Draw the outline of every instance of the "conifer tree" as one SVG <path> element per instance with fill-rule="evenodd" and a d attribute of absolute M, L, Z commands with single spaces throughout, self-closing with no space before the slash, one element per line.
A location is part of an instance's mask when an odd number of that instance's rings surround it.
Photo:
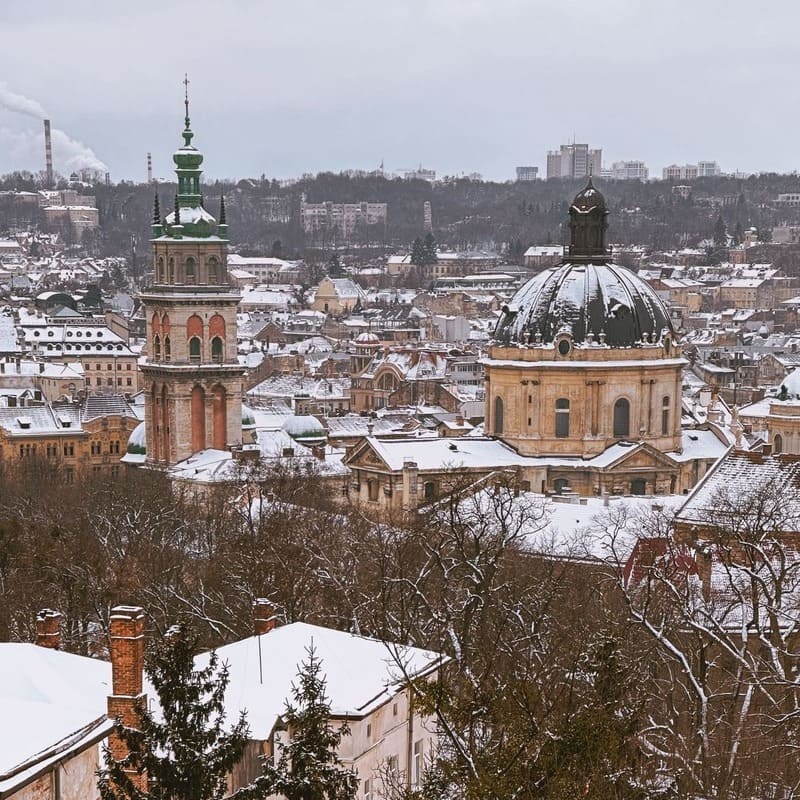
<path fill-rule="evenodd" d="M 425 251 L 424 244 L 421 238 L 417 237 L 412 244 L 410 259 L 410 263 L 418 267 L 425 265 Z"/>
<path fill-rule="evenodd" d="M 155 714 L 145 707 L 139 709 L 137 728 L 127 728 L 118 721 L 115 730 L 127 746 L 128 754 L 122 761 L 114 759 L 109 749 L 104 749 L 108 768 L 99 772 L 99 787 L 102 800 L 220 800 L 228 794 L 226 776 L 242 757 L 249 732 L 244 712 L 229 731 L 225 726 L 224 694 L 229 681 L 227 665 L 220 666 L 216 653 L 212 652 L 206 667 L 196 670 L 194 660 L 198 639 L 184 622 L 173 627 L 167 636 L 156 644 L 148 655 L 145 671 L 156 693 L 160 712 Z M 127 769 L 148 775 L 148 791 L 141 792 L 125 773 Z M 243 790 L 242 795 L 250 798 L 267 796 L 267 786 L 260 784 Z"/>
<path fill-rule="evenodd" d="M 715 224 L 713 237 L 714 245 L 719 248 L 727 246 L 727 228 L 722 215 L 719 215 Z"/>
<path fill-rule="evenodd" d="M 342 738 L 350 732 L 346 724 L 333 728 L 330 723 L 331 708 L 326 693 L 326 680 L 313 643 L 307 649 L 307 658 L 300 666 L 297 683 L 292 686 L 292 702 L 287 700 L 284 721 L 290 737 L 288 743 L 279 750 L 277 765 L 265 767 L 265 780 L 273 792 L 284 796 L 289 800 L 354 800 L 358 787 L 357 774 L 343 767 L 337 755 L 337 750 Z"/>
<path fill-rule="evenodd" d="M 337 253 L 333 253 L 328 261 L 327 268 L 329 277 L 334 278 L 339 278 L 345 275 L 341 262 Z"/>
<path fill-rule="evenodd" d="M 429 265 L 437 263 L 438 259 L 435 240 L 432 233 L 428 233 L 423 243 L 423 247 L 424 265 Z"/>

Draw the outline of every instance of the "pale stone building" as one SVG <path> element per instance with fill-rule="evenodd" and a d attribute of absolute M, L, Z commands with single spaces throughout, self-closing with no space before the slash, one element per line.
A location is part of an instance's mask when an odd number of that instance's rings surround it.
<path fill-rule="evenodd" d="M 613 264 L 605 243 L 607 209 L 603 198 L 590 181 L 570 207 L 571 245 L 563 263 L 534 276 L 504 307 L 483 365 L 485 369 L 485 438 L 464 437 L 458 441 L 367 438 L 348 453 L 344 461 L 352 471 L 349 499 L 377 512 L 410 511 L 445 494 L 456 479 L 477 481 L 497 472 L 512 473 L 521 489 L 546 493 L 663 495 L 688 492 L 730 445 L 720 430 L 711 425 L 682 430 L 681 415 L 683 358 L 665 306 L 654 289 L 627 268 Z"/>

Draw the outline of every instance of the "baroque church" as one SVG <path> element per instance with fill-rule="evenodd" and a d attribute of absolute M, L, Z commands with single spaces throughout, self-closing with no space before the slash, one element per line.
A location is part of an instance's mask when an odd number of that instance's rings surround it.
<path fill-rule="evenodd" d="M 173 210 L 162 219 L 156 195 L 152 228 L 154 282 L 140 295 L 146 315 L 147 356 L 141 367 L 144 380 L 145 406 L 144 443 L 146 466 L 170 468 L 201 450 L 229 450 L 242 444 L 242 397 L 244 369 L 237 360 L 236 312 L 241 297 L 229 282 L 227 267 L 228 237 L 223 197 L 217 221 L 204 207 L 200 186 L 202 153 L 193 145 L 187 94 L 183 143 L 173 155 L 179 185 Z"/>
<path fill-rule="evenodd" d="M 713 425 L 682 427 L 682 372 L 686 364 L 666 309 L 656 292 L 632 271 L 612 263 L 606 240 L 608 211 L 604 199 L 590 181 L 575 197 L 569 209 L 570 245 L 562 263 L 531 278 L 503 309 L 485 360 L 486 404 L 484 437 L 463 436 L 457 440 L 365 440 L 344 459 L 352 471 L 351 499 L 377 510 L 410 510 L 440 497 L 456 475 L 479 479 L 495 472 L 514 472 L 520 488 L 543 493 L 570 493 L 586 497 L 608 494 L 662 495 L 687 493 L 732 443 Z"/>

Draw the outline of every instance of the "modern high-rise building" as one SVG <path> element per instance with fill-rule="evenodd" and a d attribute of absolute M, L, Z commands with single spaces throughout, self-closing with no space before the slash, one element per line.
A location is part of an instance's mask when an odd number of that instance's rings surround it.
<path fill-rule="evenodd" d="M 538 166 L 518 166 L 516 169 L 516 181 L 534 181 L 538 179 Z"/>
<path fill-rule="evenodd" d="M 193 146 L 187 99 L 183 145 L 173 154 L 178 182 L 173 211 L 162 220 L 156 194 L 152 230 L 153 256 L 155 272 L 153 284 L 141 294 L 146 319 L 147 355 L 141 369 L 144 380 L 146 453 L 149 466 L 171 466 L 205 449 L 225 450 L 242 444 L 242 395 L 244 368 L 239 364 L 237 352 L 237 306 L 241 296 L 229 282 L 227 267 L 228 236 L 223 199 L 220 204 L 219 222 L 203 206 L 200 184 L 202 154 Z"/>
<path fill-rule="evenodd" d="M 590 149 L 588 144 L 572 143 L 574 144 L 561 144 L 559 151 L 548 151 L 547 156 L 547 178 L 557 178 L 561 177 L 582 178 L 591 175 L 600 175 L 602 166 L 602 149 Z"/>

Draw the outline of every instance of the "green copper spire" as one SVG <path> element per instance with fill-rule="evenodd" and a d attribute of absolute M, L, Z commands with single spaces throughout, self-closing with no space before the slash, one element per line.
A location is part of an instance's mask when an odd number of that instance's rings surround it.
<path fill-rule="evenodd" d="M 201 166 L 203 162 L 203 154 L 191 143 L 194 136 L 190 126 L 188 87 L 190 82 L 186 74 L 183 81 L 184 87 L 185 126 L 182 132 L 183 144 L 173 155 L 178 182 L 178 187 L 174 212 L 167 216 L 163 230 L 164 235 L 181 237 L 206 238 L 216 234 L 225 239 L 224 231 L 217 231 L 217 222 L 204 208 L 200 186 Z"/>

